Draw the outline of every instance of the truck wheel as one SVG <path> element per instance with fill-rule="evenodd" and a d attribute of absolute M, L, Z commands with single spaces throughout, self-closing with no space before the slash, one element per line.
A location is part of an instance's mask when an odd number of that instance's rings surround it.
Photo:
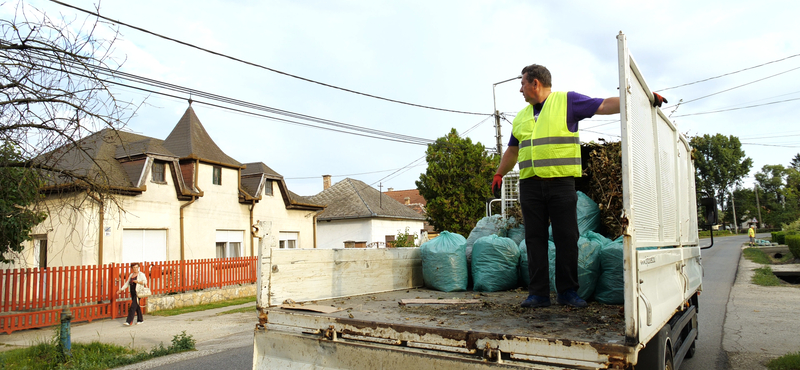
<path fill-rule="evenodd" d="M 664 370 L 675 370 L 674 368 L 673 355 L 671 350 L 667 349 L 665 352 L 664 366 Z"/>
<path fill-rule="evenodd" d="M 655 335 L 639 353 L 638 358 L 638 362 L 633 369 L 638 370 L 674 370 L 673 355 L 669 343 L 670 324 L 667 324 Z"/>

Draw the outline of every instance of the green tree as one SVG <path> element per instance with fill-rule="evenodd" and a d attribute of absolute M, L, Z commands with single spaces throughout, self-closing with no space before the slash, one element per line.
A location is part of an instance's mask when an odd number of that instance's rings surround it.
<path fill-rule="evenodd" d="M 694 155 L 694 161 L 696 172 L 696 189 L 705 191 L 708 195 L 716 198 L 719 205 L 726 206 L 729 190 L 732 186 L 740 185 L 745 176 L 749 173 L 753 163 L 751 158 L 747 157 L 741 147 L 741 143 L 737 137 L 718 134 L 711 136 L 707 134 L 702 136 L 691 137 L 690 144 L 695 150 Z M 726 222 L 732 222 L 732 216 L 726 207 L 720 214 L 720 220 Z"/>
<path fill-rule="evenodd" d="M 792 170 L 788 170 L 782 165 L 765 165 L 755 176 L 758 187 L 758 195 L 762 214 L 763 222 L 773 227 L 778 227 L 782 224 L 788 224 L 800 217 L 800 211 L 798 207 L 798 197 L 787 185 L 787 180 Z"/>
<path fill-rule="evenodd" d="M 732 197 L 728 197 L 726 209 L 733 209 L 734 203 L 735 201 L 735 211 L 737 219 L 736 222 L 741 231 L 741 223 L 747 220 L 752 220 L 753 218 L 757 218 L 757 209 L 754 190 L 751 188 L 736 187 L 732 192 Z M 734 212 L 730 212 L 732 218 Z"/>
<path fill-rule="evenodd" d="M 21 159 L 20 153 L 7 143 L 0 148 L 0 262 L 5 263 L 11 260 L 4 254 L 10 251 L 19 252 L 23 249 L 22 243 L 31 239 L 30 234 L 31 229 L 46 218 L 46 214 L 34 211 L 31 207 L 39 200 L 39 176 L 35 171 L 25 168 L 4 167 L 4 163 L 15 162 Z"/>
<path fill-rule="evenodd" d="M 473 143 L 470 138 L 461 138 L 454 128 L 445 136 L 437 139 L 435 143 L 429 145 L 426 151 L 427 170 L 416 183 L 417 189 L 427 202 L 426 210 L 429 222 L 439 231 L 445 230 L 466 236 L 484 215 L 486 199 L 491 196 L 491 179 L 499 162 L 497 156 L 489 156 L 481 143 Z"/>
<path fill-rule="evenodd" d="M 796 154 L 793 158 L 790 163 L 790 167 L 796 170 L 800 171 L 800 154 Z"/>

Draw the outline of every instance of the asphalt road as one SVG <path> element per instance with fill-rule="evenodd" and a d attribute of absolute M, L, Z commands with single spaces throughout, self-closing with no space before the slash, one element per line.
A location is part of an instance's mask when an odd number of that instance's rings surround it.
<path fill-rule="evenodd" d="M 699 325 L 699 336 L 697 343 L 695 357 L 685 360 L 681 366 L 680 370 L 724 370 L 728 368 L 728 361 L 727 356 L 722 347 L 723 326 L 726 313 L 726 308 L 730 292 L 735 279 L 741 251 L 741 245 L 749 240 L 746 235 L 744 236 L 732 236 L 721 238 L 715 238 L 713 247 L 702 251 L 702 262 L 704 271 L 703 282 L 703 291 L 700 296 L 698 317 Z M 702 239 L 701 245 L 710 245 L 710 239 Z"/>
<path fill-rule="evenodd" d="M 193 358 L 182 361 L 151 368 L 161 370 L 217 370 L 221 369 L 230 370 L 252 370 L 253 366 L 253 343 L 244 346 L 231 348 L 221 352 Z M 247 333 L 250 340 L 252 341 L 252 333 Z"/>

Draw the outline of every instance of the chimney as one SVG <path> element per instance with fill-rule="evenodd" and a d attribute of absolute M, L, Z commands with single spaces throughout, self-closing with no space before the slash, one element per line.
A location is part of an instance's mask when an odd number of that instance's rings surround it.
<path fill-rule="evenodd" d="M 394 191 L 394 189 L 390 187 L 386 189 L 388 190 L 386 191 L 390 192 Z"/>
<path fill-rule="evenodd" d="M 331 175 L 323 175 L 323 190 L 325 190 L 331 187 Z"/>
<path fill-rule="evenodd" d="M 410 205 L 410 197 L 405 197 L 404 200 L 404 204 L 406 205 Z"/>

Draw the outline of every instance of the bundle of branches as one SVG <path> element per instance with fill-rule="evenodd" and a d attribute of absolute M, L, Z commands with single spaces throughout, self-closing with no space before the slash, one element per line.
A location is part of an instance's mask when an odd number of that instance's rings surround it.
<path fill-rule="evenodd" d="M 621 142 L 606 142 L 601 139 L 600 143 L 591 142 L 582 144 L 582 154 L 584 166 L 584 178 L 576 183 L 576 188 L 584 193 L 597 203 L 600 209 L 601 222 L 604 228 L 601 232 L 608 237 L 615 239 L 622 234 L 623 227 L 620 216 L 621 216 L 623 198 L 622 187 Z"/>

